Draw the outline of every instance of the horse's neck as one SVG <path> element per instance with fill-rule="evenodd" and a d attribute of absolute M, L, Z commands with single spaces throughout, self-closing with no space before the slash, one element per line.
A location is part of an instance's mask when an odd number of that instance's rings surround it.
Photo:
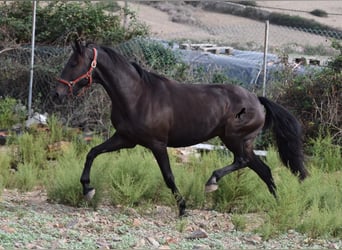
<path fill-rule="evenodd" d="M 113 108 L 115 105 L 115 103 L 121 107 L 126 108 L 130 108 L 123 106 L 133 105 L 138 98 L 142 93 L 142 87 L 140 84 L 140 78 L 134 67 L 127 63 L 117 63 L 115 64 L 111 62 L 110 64 L 105 61 L 104 62 L 98 61 L 99 83 L 102 84 L 107 93 L 111 99 L 113 103 Z"/>

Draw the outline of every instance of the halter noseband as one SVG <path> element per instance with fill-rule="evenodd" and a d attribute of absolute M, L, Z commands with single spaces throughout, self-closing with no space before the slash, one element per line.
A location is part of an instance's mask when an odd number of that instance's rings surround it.
<path fill-rule="evenodd" d="M 80 76 L 74 80 L 70 81 L 65 80 L 61 78 L 57 79 L 57 81 L 66 85 L 69 87 L 70 94 L 73 95 L 73 87 L 80 81 L 84 79 L 88 79 L 88 83 L 83 89 L 77 96 L 79 96 L 83 94 L 85 90 L 89 88 L 91 85 L 93 80 L 92 75 L 93 70 L 96 68 L 97 64 L 97 52 L 96 48 L 93 48 L 93 52 L 94 56 L 89 69 L 86 73 Z"/>

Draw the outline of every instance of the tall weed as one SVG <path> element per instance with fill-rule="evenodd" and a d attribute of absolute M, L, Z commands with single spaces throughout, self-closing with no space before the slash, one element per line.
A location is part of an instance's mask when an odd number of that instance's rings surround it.
<path fill-rule="evenodd" d="M 339 145 L 333 144 L 333 140 L 331 136 L 330 135 L 324 136 L 323 136 L 321 132 L 320 135 L 316 138 L 311 140 L 310 142 L 312 146 L 311 147 L 312 158 L 311 159 L 314 165 L 325 171 L 329 172 L 338 171 L 342 170 L 341 157 L 341 146 Z"/>
<path fill-rule="evenodd" d="M 111 157 L 113 157 L 111 161 L 106 161 L 111 164 L 110 173 L 110 196 L 112 204 L 117 204 L 119 203 L 129 205 L 135 205 L 144 200 L 152 202 L 165 200 L 165 185 L 163 182 L 162 176 L 152 155 L 148 150 L 138 147 L 133 150 L 123 150 Z"/>
<path fill-rule="evenodd" d="M 31 191 L 32 190 L 37 186 L 40 184 L 42 184 L 39 180 L 39 170 L 31 163 L 24 164 L 20 163 L 17 168 L 17 171 L 11 175 L 8 181 L 8 186 L 10 187 L 14 187 L 23 192 Z"/>
<path fill-rule="evenodd" d="M 286 231 L 290 229 L 294 229 L 315 238 L 320 237 L 341 237 L 341 229 L 342 225 L 341 212 L 342 197 L 341 172 L 327 173 L 313 165 L 309 163 L 310 175 L 302 184 L 288 171 L 284 168 L 279 169 L 277 177 L 278 191 L 278 197 L 277 202 L 267 203 L 261 209 L 267 211 L 265 224 L 261 226 L 258 230 L 266 239 L 270 237 Z"/>
<path fill-rule="evenodd" d="M 32 164 L 33 167 L 43 168 L 46 164 L 46 153 L 45 148 L 46 150 L 47 142 L 45 138 L 44 139 L 45 134 L 39 134 L 35 135 L 25 132 L 17 138 L 17 143 L 18 145 L 17 150 L 13 151 L 14 155 L 12 156 L 15 162 L 26 164 Z"/>
<path fill-rule="evenodd" d="M 80 206 L 83 202 L 81 195 L 82 191 L 79 181 L 81 170 L 81 166 L 80 162 L 76 156 L 73 146 L 71 146 L 57 161 L 56 167 L 50 170 L 49 177 L 47 180 L 47 185 L 46 186 L 48 198 L 49 200 L 54 202 L 61 203 L 73 206 Z"/>
<path fill-rule="evenodd" d="M 90 176 L 92 184 L 96 189 L 96 193 L 92 200 L 89 204 L 86 203 L 82 194 L 82 187 L 80 181 L 81 174 L 83 170 L 84 161 L 80 161 L 80 159 L 86 159 L 86 154 L 90 147 L 82 152 L 77 149 L 78 145 L 73 142 L 65 153 L 58 158 L 55 168 L 49 169 L 49 178 L 47 178 L 47 185 L 46 185 L 48 197 L 51 201 L 65 204 L 73 206 L 84 206 L 89 205 L 96 209 L 104 195 L 103 177 L 106 177 L 107 175 L 103 168 L 100 168 L 94 164 Z"/>
<path fill-rule="evenodd" d="M 10 174 L 10 164 L 11 160 L 10 156 L 7 151 L 8 150 L 0 150 L 0 196 L 4 187 L 6 187 Z"/>

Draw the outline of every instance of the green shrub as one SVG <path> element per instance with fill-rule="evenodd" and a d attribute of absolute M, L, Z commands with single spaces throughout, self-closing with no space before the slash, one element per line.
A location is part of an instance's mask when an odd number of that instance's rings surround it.
<path fill-rule="evenodd" d="M 179 53 L 171 49 L 172 43 L 167 46 L 159 41 L 148 39 L 138 37 L 129 41 L 122 43 L 115 48 L 126 57 L 136 62 L 140 65 L 146 69 L 171 78 L 181 82 L 185 81 L 189 82 L 189 66 L 182 62 Z"/>
<path fill-rule="evenodd" d="M 329 14 L 325 11 L 320 9 L 316 9 L 312 11 L 309 13 L 315 16 L 322 17 L 327 17 L 328 15 Z"/>
<path fill-rule="evenodd" d="M 4 187 L 6 187 L 10 177 L 11 172 L 10 171 L 10 166 L 11 158 L 7 150 L 0 150 L 0 196 Z"/>
<path fill-rule="evenodd" d="M 256 7 L 257 5 L 256 1 L 252 0 L 246 0 L 248 1 L 245 0 L 243 1 L 239 1 L 236 3 L 241 4 L 247 6 L 251 6 Z"/>
<path fill-rule="evenodd" d="M 143 148 L 139 147 L 132 150 L 123 150 L 116 154 L 112 155 L 111 160 L 106 160 L 107 168 L 110 172 L 110 197 L 112 204 L 123 204 L 131 206 L 136 205 L 143 201 L 152 202 L 158 201 L 159 202 L 165 201 L 166 194 L 164 197 L 166 189 L 163 179 L 157 164 L 154 159 L 152 153 Z M 168 196 L 171 196 L 171 192 L 167 190 Z"/>
<path fill-rule="evenodd" d="M 321 128 L 323 128 L 323 132 L 328 132 L 333 139 L 333 142 L 340 145 L 342 144 L 341 133 L 342 121 L 340 95 L 342 88 L 342 76 L 341 72 L 332 69 L 332 65 L 319 71 L 308 72 L 304 75 L 296 75 L 288 71 L 285 71 L 278 75 L 279 83 L 275 83 L 270 91 L 278 103 L 282 104 L 290 110 L 303 124 L 304 132 L 306 137 L 304 141 L 308 141 L 311 138 L 316 138 L 319 134 Z"/>
<path fill-rule="evenodd" d="M 339 145 L 333 144 L 333 140 L 329 134 L 330 133 L 320 133 L 317 138 L 311 140 L 310 143 L 310 152 L 312 156 L 312 161 L 315 166 L 319 168 L 323 171 L 329 172 L 333 172 L 342 170 L 341 159 L 341 146 Z M 328 134 L 324 137 L 323 134 Z"/>
<path fill-rule="evenodd" d="M 16 138 L 18 144 L 17 149 L 13 153 L 13 162 L 20 163 L 24 164 L 24 165 L 28 164 L 32 164 L 33 167 L 42 168 L 46 167 L 46 149 L 47 145 L 46 134 L 36 134 L 36 135 L 26 132 Z"/>
<path fill-rule="evenodd" d="M 12 127 L 14 125 L 18 123 L 22 124 L 25 119 L 26 115 L 25 109 L 23 107 L 20 102 L 13 98 L 7 97 L 4 98 L 0 96 L 0 128 L 4 129 L 8 129 Z"/>
<path fill-rule="evenodd" d="M 131 21 L 127 29 L 121 25 L 121 17 L 113 14 L 105 14 L 108 10 L 108 6 L 103 4 L 92 3 L 92 1 L 83 1 L 83 4 L 64 1 L 54 1 L 43 7 L 39 4 L 37 7 L 36 32 L 36 43 L 45 43 L 64 44 L 69 41 L 74 39 L 74 37 L 82 37 L 94 41 L 109 44 L 115 44 L 138 35 L 142 36 L 147 35 L 149 31 L 147 26 L 137 21 L 133 12 L 125 11 Z M 1 6 L 0 17 L 0 25 L 2 28 L 0 34 L 0 40 L 5 41 L 15 41 L 18 43 L 27 43 L 31 41 L 31 35 L 32 15 L 27 13 L 32 13 L 32 3 L 25 1 L 15 1 Z"/>
<path fill-rule="evenodd" d="M 82 188 L 80 182 L 79 182 L 82 169 L 82 165 L 77 156 L 76 155 L 75 150 L 73 146 L 71 146 L 68 151 L 67 151 L 57 160 L 56 167 L 50 170 L 49 178 L 47 178 L 46 183 L 47 194 L 50 201 L 69 205 L 74 206 L 80 206 L 84 204 L 82 193 Z"/>
<path fill-rule="evenodd" d="M 15 171 L 9 180 L 10 186 L 10 187 L 15 188 L 23 192 L 29 191 L 34 190 L 32 189 L 40 184 L 42 184 L 39 179 L 39 172 L 38 168 L 33 165 L 32 163 L 27 163 L 29 164 L 18 164 L 16 173 Z"/>
<path fill-rule="evenodd" d="M 341 74 L 342 68 L 342 43 L 336 40 L 332 42 L 332 47 L 340 52 L 339 53 L 332 61 L 330 61 L 328 65 L 334 72 L 339 73 Z"/>

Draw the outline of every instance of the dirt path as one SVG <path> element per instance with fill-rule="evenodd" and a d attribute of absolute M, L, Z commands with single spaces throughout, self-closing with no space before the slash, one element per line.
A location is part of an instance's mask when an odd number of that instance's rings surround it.
<path fill-rule="evenodd" d="M 239 231 L 233 223 L 231 214 L 200 210 L 189 210 L 189 216 L 183 219 L 177 219 L 176 209 L 165 206 L 152 205 L 147 207 L 130 208 L 119 206 L 101 205 L 99 209 L 95 211 L 90 208 L 77 208 L 56 204 L 48 204 L 45 192 L 41 190 L 25 193 L 20 193 L 14 190 L 4 190 L 0 204 L 0 249 L 16 248 L 37 249 L 73 249 L 77 248 L 90 249 L 100 248 L 105 249 L 141 249 L 145 248 L 162 249 L 253 249 L 261 248 L 290 249 L 316 249 L 321 248 L 342 249 L 342 241 L 332 240 L 314 240 L 292 230 L 274 239 L 265 241 L 257 234 L 251 232 L 262 222 L 262 217 L 255 214 L 246 214 L 244 219 L 248 222 L 244 231 Z"/>

